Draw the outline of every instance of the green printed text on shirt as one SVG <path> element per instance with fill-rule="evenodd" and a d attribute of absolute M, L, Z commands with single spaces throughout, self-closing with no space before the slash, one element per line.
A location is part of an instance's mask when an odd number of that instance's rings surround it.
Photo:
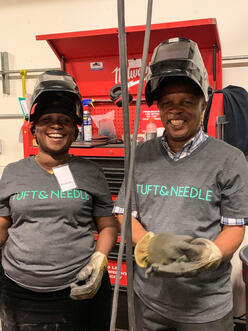
<path fill-rule="evenodd" d="M 43 191 L 33 190 L 29 190 L 18 192 L 13 195 L 13 200 L 18 200 L 33 199 L 31 200 L 40 199 L 38 200 L 48 199 L 52 200 L 59 199 L 74 199 L 89 200 L 89 196 L 85 191 L 81 190 L 73 189 L 75 190 L 69 190 L 64 192 L 61 190 L 51 191 L 47 191 L 41 190 Z"/>
<path fill-rule="evenodd" d="M 212 198 L 212 190 L 205 190 L 201 188 L 197 188 L 192 186 L 168 186 L 164 185 L 142 184 L 137 184 L 137 193 L 143 195 L 150 195 L 168 197 L 175 197 L 179 198 L 181 197 L 193 199 L 197 199 L 207 201 L 211 202 Z"/>

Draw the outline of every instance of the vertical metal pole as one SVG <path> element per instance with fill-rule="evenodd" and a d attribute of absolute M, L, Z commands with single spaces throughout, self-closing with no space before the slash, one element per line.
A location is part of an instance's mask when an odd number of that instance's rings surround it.
<path fill-rule="evenodd" d="M 129 107 L 128 82 L 127 67 L 127 47 L 126 42 L 125 19 L 125 11 L 124 0 L 118 0 L 118 17 L 119 39 L 120 70 L 121 76 L 122 105 L 123 120 L 124 126 L 124 137 L 125 153 L 124 172 L 125 192 L 127 192 L 127 184 L 129 176 L 130 158 L 130 130 Z M 122 234 L 123 239 L 125 239 L 126 243 L 126 255 L 127 277 L 127 297 L 128 311 L 129 331 L 135 331 L 134 310 L 133 285 L 133 269 L 132 246 L 131 214 L 131 201 L 130 199 L 126 208 L 125 212 L 127 216 L 126 226 Z"/>
<path fill-rule="evenodd" d="M 133 138 L 130 162 L 128 169 L 128 177 L 125 176 L 125 204 L 123 220 L 121 232 L 121 240 L 118 257 L 117 271 L 116 280 L 113 303 L 113 309 L 112 313 L 110 331 L 114 331 L 115 327 L 118 303 L 119 279 L 120 281 L 122 259 L 124 244 L 124 233 L 127 241 L 127 256 L 132 266 L 132 252 L 131 213 L 131 191 L 133 183 L 133 175 L 135 159 L 136 141 L 138 132 L 140 108 L 144 78 L 146 70 L 146 66 L 149 43 L 152 7 L 152 0 L 148 0 L 147 20 L 145 36 L 142 59 L 142 65 L 137 98 Z M 133 272 L 131 266 L 128 272 L 128 301 L 129 323 L 129 331 L 135 331 L 135 320 L 133 300 Z M 120 17 L 118 16 L 118 20 L 125 28 L 124 21 L 124 5 L 123 1 L 119 0 L 118 5 L 118 14 L 120 13 Z M 126 133 L 128 137 L 128 147 L 130 143 L 129 116 L 128 118 L 128 125 L 125 125 L 124 130 L 124 138 Z M 126 94 L 121 100 L 125 99 L 128 106 L 127 78 L 125 71 L 124 72 L 124 80 L 126 88 Z M 123 48 L 122 41 L 119 42 L 119 50 L 120 54 L 126 51 L 125 44 Z M 120 75 L 123 75 L 122 71 Z M 123 31 L 123 29 L 118 31 Z M 121 76 L 122 80 L 123 76 Z M 124 108 L 123 113 L 124 115 Z"/>
<path fill-rule="evenodd" d="M 128 80 L 127 75 L 127 56 L 126 43 L 125 20 L 125 15 L 124 0 L 117 0 L 118 18 L 118 26 L 119 48 L 120 69 L 121 77 L 122 106 L 122 110 L 124 130 L 124 142 L 125 150 L 124 171 L 125 189 L 126 189 L 129 172 L 130 152 L 130 135 L 129 112 Z M 119 250 L 117 265 L 116 281 L 114 290 L 113 305 L 111 320 L 110 331 L 114 331 L 115 329 L 117 314 L 120 282 L 122 265 L 122 260 L 124 249 L 124 240 L 127 239 L 127 246 L 130 246 L 130 242 L 131 234 L 129 237 L 127 233 L 131 232 L 131 207 L 129 203 L 126 211 L 128 220 L 129 226 L 122 228 L 121 235 L 121 240 Z M 128 293 L 128 308 L 129 324 L 134 325 L 132 320 L 130 324 L 130 306 L 134 303 L 129 301 L 130 293 L 129 285 L 127 289 Z M 127 273 L 130 274 L 130 263 L 128 259 L 129 252 L 127 251 Z M 133 330 L 131 325 L 129 325 L 129 331 Z M 132 248 L 132 243 L 131 241 L 131 250 Z M 130 248 L 126 248 L 130 251 Z M 132 253 L 131 258 L 132 260 Z"/>
<path fill-rule="evenodd" d="M 9 75 L 6 73 L 9 69 L 8 56 L 8 52 L 1 52 L 1 69 L 3 73 L 2 74 L 2 89 L 4 94 L 8 94 L 9 96 L 10 92 Z"/>

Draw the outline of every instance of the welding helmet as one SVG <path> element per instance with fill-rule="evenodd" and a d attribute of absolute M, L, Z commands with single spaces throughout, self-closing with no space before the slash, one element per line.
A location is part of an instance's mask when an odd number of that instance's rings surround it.
<path fill-rule="evenodd" d="M 193 41 L 185 38 L 172 38 L 160 43 L 154 50 L 150 64 L 147 78 L 147 82 L 145 90 L 145 96 L 147 104 L 150 107 L 153 103 L 153 101 L 157 99 L 160 92 L 165 83 L 167 78 L 172 77 L 187 77 L 197 85 L 201 91 L 206 101 L 208 100 L 209 92 L 209 84 L 207 71 L 206 69 L 197 44 Z"/>
<path fill-rule="evenodd" d="M 79 91 L 78 87 L 74 79 L 70 75 L 63 71 L 59 70 L 50 70 L 45 72 L 39 76 L 34 89 L 33 93 L 31 97 L 29 111 L 29 121 L 34 122 L 38 120 L 41 115 L 49 113 L 63 113 L 69 116 L 73 119 L 75 124 L 80 125 L 82 124 L 83 113 L 82 98 Z"/>

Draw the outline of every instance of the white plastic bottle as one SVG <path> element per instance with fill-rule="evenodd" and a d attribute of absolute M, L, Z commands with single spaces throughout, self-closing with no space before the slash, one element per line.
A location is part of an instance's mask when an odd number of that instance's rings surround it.
<path fill-rule="evenodd" d="M 91 141 L 92 139 L 92 125 L 91 120 L 90 113 L 86 107 L 85 107 L 83 115 L 83 140 L 86 141 Z"/>
<path fill-rule="evenodd" d="M 146 140 L 149 140 L 154 138 L 157 137 L 157 127 L 155 122 L 153 118 L 149 118 L 148 122 L 146 126 Z"/>

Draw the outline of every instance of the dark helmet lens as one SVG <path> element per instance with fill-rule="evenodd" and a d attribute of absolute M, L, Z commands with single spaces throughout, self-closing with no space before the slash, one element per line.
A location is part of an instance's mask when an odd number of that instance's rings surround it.
<path fill-rule="evenodd" d="M 149 107 L 157 97 L 157 92 L 160 88 L 161 82 L 168 77 L 184 76 L 190 79 L 198 85 L 207 102 L 208 98 L 208 89 L 209 85 L 207 72 L 198 47 L 196 43 L 186 38 L 174 38 L 165 41 L 158 45 L 154 50 L 147 78 L 147 83 L 145 92 L 146 100 Z"/>
<path fill-rule="evenodd" d="M 70 107 L 75 113 L 76 117 L 78 117 L 77 123 L 80 124 L 82 121 L 83 113 L 82 98 L 79 91 L 78 87 L 72 76 L 63 71 L 59 70 L 50 70 L 45 72 L 39 76 L 32 95 L 30 102 L 30 112 L 34 104 L 38 103 L 42 103 L 44 106 L 46 102 L 49 107 L 52 102 L 61 102 L 61 95 L 58 94 L 61 93 L 65 100 L 67 97 L 67 101 L 62 101 L 67 103 L 71 103 Z M 31 121 L 34 116 L 30 116 Z"/>

